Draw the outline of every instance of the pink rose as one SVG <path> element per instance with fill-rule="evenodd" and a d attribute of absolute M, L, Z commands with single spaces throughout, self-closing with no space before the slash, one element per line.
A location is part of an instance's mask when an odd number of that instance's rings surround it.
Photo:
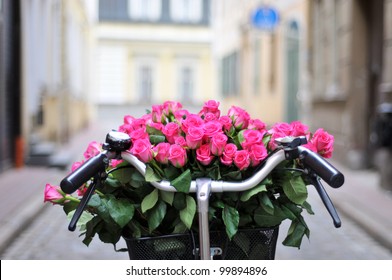
<path fill-rule="evenodd" d="M 165 126 L 161 123 L 159 123 L 153 122 L 152 121 L 150 122 L 146 125 L 157 130 L 162 131 L 164 127 Z"/>
<path fill-rule="evenodd" d="M 228 114 L 228 115 L 232 120 L 235 128 L 238 130 L 246 129 L 248 126 L 250 120 L 250 116 L 249 115 L 246 111 L 241 108 L 236 106 L 233 106 L 229 109 Z"/>
<path fill-rule="evenodd" d="M 223 132 L 222 128 L 222 124 L 218 121 L 212 121 L 205 123 L 203 127 L 205 136 L 210 137 L 212 137 L 214 134 L 221 133 Z"/>
<path fill-rule="evenodd" d="M 145 127 L 141 128 L 136 129 L 130 133 L 130 137 L 132 141 L 133 142 L 139 139 L 148 139 L 149 137 L 148 133 L 147 132 Z"/>
<path fill-rule="evenodd" d="M 90 142 L 85 152 L 84 153 L 84 158 L 87 159 L 91 158 L 101 153 L 101 146 L 98 142 L 94 141 L 93 141 L 91 142 Z"/>
<path fill-rule="evenodd" d="M 195 114 L 190 114 L 182 121 L 181 128 L 183 132 L 188 133 L 188 129 L 191 127 L 202 127 L 204 123 L 203 119 L 199 116 Z"/>
<path fill-rule="evenodd" d="M 118 127 L 118 131 L 121 132 L 128 134 L 128 135 L 134 130 L 131 124 L 124 124 Z"/>
<path fill-rule="evenodd" d="M 208 100 L 210 101 L 205 102 L 203 107 L 199 114 L 201 115 L 205 115 L 209 113 L 213 114 L 216 117 L 214 118 L 219 118 L 220 116 L 220 112 L 219 107 L 220 103 L 218 101 L 212 100 Z"/>
<path fill-rule="evenodd" d="M 132 124 L 132 123 L 135 119 L 136 118 L 130 115 L 125 115 L 123 119 L 124 124 Z"/>
<path fill-rule="evenodd" d="M 44 202 L 50 202 L 54 204 L 58 204 L 59 203 L 64 199 L 64 195 L 61 192 L 60 187 L 56 186 L 53 186 L 49 184 L 46 184 L 44 192 Z"/>
<path fill-rule="evenodd" d="M 304 135 L 308 134 L 308 126 L 307 126 L 303 124 L 299 121 L 294 121 L 290 124 L 291 130 L 290 136 L 306 136 Z"/>
<path fill-rule="evenodd" d="M 158 143 L 153 149 L 154 155 L 155 153 L 155 158 L 157 161 L 158 162 L 162 164 L 168 164 L 169 160 L 168 161 L 169 154 L 170 144 L 166 142 L 160 142 L 162 143 Z"/>
<path fill-rule="evenodd" d="M 172 101 L 165 101 L 163 105 L 163 113 L 167 116 L 171 115 L 169 114 L 173 114 L 177 111 L 182 108 L 182 104 L 178 102 Z"/>
<path fill-rule="evenodd" d="M 175 144 L 174 144 L 170 146 L 168 158 L 171 164 L 176 167 L 179 168 L 183 167 L 187 162 L 187 154 L 185 149 L 179 145 Z"/>
<path fill-rule="evenodd" d="M 168 122 L 170 123 L 166 124 L 162 131 L 165 136 L 167 140 L 170 144 L 173 144 L 174 142 L 175 137 L 180 135 L 180 128 L 178 124 L 174 122 Z"/>
<path fill-rule="evenodd" d="M 204 134 L 204 129 L 201 127 L 192 126 L 188 128 L 188 133 L 186 136 L 186 140 L 187 146 L 191 149 L 195 149 L 200 147 L 202 143 L 202 141 Z"/>
<path fill-rule="evenodd" d="M 222 125 L 225 131 L 230 131 L 230 130 L 233 126 L 233 124 L 231 118 L 228 116 L 221 116 L 219 119 L 219 121 Z"/>
<path fill-rule="evenodd" d="M 260 131 L 251 129 L 248 129 L 243 132 L 243 136 L 244 140 L 241 144 L 241 145 L 243 148 L 244 149 L 249 149 L 252 145 L 257 144 L 261 144 L 263 139 L 263 135 Z"/>
<path fill-rule="evenodd" d="M 236 145 L 232 143 L 229 143 L 225 146 L 224 151 L 220 159 L 223 164 L 229 166 L 233 163 L 233 159 L 237 151 L 237 147 Z"/>
<path fill-rule="evenodd" d="M 266 124 L 260 120 L 258 119 L 251 119 L 249 123 L 249 125 L 248 129 L 255 129 L 261 132 L 265 131 L 266 129 Z"/>
<path fill-rule="evenodd" d="M 325 131 L 321 128 L 318 128 L 312 137 L 310 141 L 314 146 L 319 154 L 326 158 L 328 158 L 332 157 L 333 148 L 334 140 L 334 136 L 331 135 Z"/>
<path fill-rule="evenodd" d="M 275 150 L 276 149 L 278 145 L 275 141 L 275 139 L 291 135 L 292 128 L 290 125 L 290 124 L 283 122 L 279 123 L 274 124 L 272 128 L 268 131 L 271 135 L 271 138 L 269 143 L 269 147 L 271 150 Z"/>
<path fill-rule="evenodd" d="M 248 151 L 244 150 L 240 150 L 235 153 L 234 158 L 233 160 L 235 165 L 241 170 L 244 170 L 249 167 L 250 163 L 251 163 L 251 159 L 249 155 Z"/>
<path fill-rule="evenodd" d="M 211 153 L 210 146 L 209 144 L 204 144 L 200 146 L 196 151 L 197 160 L 203 165 L 207 165 L 210 164 L 214 157 Z"/>
<path fill-rule="evenodd" d="M 123 161 L 121 158 L 120 160 L 116 159 L 112 159 L 110 162 L 110 167 L 114 168 L 115 167 L 123 162 Z"/>
<path fill-rule="evenodd" d="M 273 125 L 273 127 L 268 131 L 272 134 L 277 134 L 281 135 L 281 137 L 287 136 L 291 135 L 292 127 L 290 124 L 284 122 L 280 122 Z"/>
<path fill-rule="evenodd" d="M 204 117 L 204 121 L 207 122 L 213 121 L 218 119 L 215 114 L 208 112 L 209 113 L 205 113 Z"/>
<path fill-rule="evenodd" d="M 130 152 L 140 160 L 145 163 L 146 163 L 150 162 L 153 158 L 153 152 L 152 154 L 151 144 L 149 140 L 147 139 L 137 139 L 133 144 L 132 148 L 131 148 Z"/>
<path fill-rule="evenodd" d="M 251 164 L 253 167 L 256 166 L 269 155 L 268 154 L 266 147 L 262 144 L 254 144 L 256 145 L 252 145 L 249 150 L 249 155 L 251 159 Z"/>
<path fill-rule="evenodd" d="M 165 121 L 165 117 L 163 113 L 163 106 L 161 105 L 153 105 L 152 108 L 151 114 L 152 120 L 156 123 L 163 123 Z"/>
<path fill-rule="evenodd" d="M 186 119 L 188 115 L 190 115 L 189 111 L 184 109 L 180 109 L 175 112 L 174 111 L 174 116 L 177 122 L 180 123 L 185 119 Z"/>
<path fill-rule="evenodd" d="M 80 161 L 82 162 L 74 162 L 71 167 L 71 170 L 72 172 L 79 168 L 84 162 L 85 161 Z"/>
<path fill-rule="evenodd" d="M 134 130 L 140 129 L 141 128 L 145 128 L 146 120 L 145 118 L 137 118 L 139 119 L 134 119 L 131 124 Z"/>
<path fill-rule="evenodd" d="M 217 133 L 211 137 L 211 143 L 210 141 L 211 147 L 211 153 L 216 156 L 220 156 L 223 154 L 228 138 L 224 133 Z"/>
<path fill-rule="evenodd" d="M 181 136 L 176 136 L 174 139 L 174 143 L 181 146 L 185 148 L 187 147 L 187 144 L 185 138 Z"/>

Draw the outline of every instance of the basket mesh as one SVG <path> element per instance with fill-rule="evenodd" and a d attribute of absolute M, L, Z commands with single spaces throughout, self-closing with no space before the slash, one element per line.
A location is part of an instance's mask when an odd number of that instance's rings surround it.
<path fill-rule="evenodd" d="M 244 260 L 248 259 L 269 260 L 274 260 L 279 227 L 268 228 L 239 230 L 232 240 L 228 240 L 226 233 L 223 231 L 214 231 L 210 232 L 210 248 L 220 248 L 222 251 L 222 255 L 215 256 L 214 259 L 233 260 Z M 199 244 L 198 235 L 191 233 L 185 234 L 168 235 L 155 237 L 131 238 L 124 237 L 127 245 L 130 259 L 137 260 L 173 260 L 177 259 L 184 260 L 200 259 L 198 254 L 199 250 Z"/>

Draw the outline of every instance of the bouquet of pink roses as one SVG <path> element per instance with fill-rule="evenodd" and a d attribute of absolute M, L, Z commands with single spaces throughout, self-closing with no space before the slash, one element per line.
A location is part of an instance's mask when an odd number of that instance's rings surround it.
<path fill-rule="evenodd" d="M 138 118 L 128 115 L 117 129 L 129 135 L 132 141 L 130 152 L 146 165 L 146 173 L 144 177 L 130 164 L 121 160 L 112 160 L 107 169 L 108 176 L 103 186 L 95 191 L 78 224 L 84 236 L 83 242 L 88 245 L 96 233 L 103 242 L 116 244 L 125 232 L 134 237 L 181 233 L 191 230 L 197 231 L 196 202 L 193 194 L 189 193 L 190 182 L 196 178 L 207 177 L 214 180 L 239 181 L 249 178 L 262 163 L 278 147 L 274 139 L 289 136 L 306 136 L 308 142 L 305 147 L 327 158 L 332 156 L 334 138 L 322 129 L 318 129 L 312 134 L 307 126 L 298 121 L 290 123 L 278 123 L 269 128 L 260 119 L 254 119 L 243 109 L 233 106 L 223 115 L 219 108 L 219 102 L 211 100 L 206 102 L 198 113 L 192 113 L 182 108 L 181 103 L 169 101 L 153 107 L 145 115 Z M 287 160 L 278 167 L 263 181 L 249 191 L 225 193 L 212 193 L 210 200 L 210 217 L 211 229 L 224 229 L 230 239 L 234 237 L 239 228 L 273 227 L 287 219 L 291 220 L 291 226 L 282 244 L 299 248 L 304 235 L 309 236 L 309 230 L 302 215 L 303 209 L 313 215 L 311 207 L 307 201 L 307 183 L 300 172 L 295 170 L 299 162 Z M 59 187 L 46 184 L 45 201 L 63 206 L 66 213 L 72 216 L 89 182 L 79 189 L 76 196 L 66 195 Z M 102 152 L 102 144 L 92 141 L 84 154 L 84 160 L 74 163 L 72 170 L 76 169 L 85 161 Z M 178 192 L 167 192 L 153 188 L 150 182 L 169 180 Z"/>

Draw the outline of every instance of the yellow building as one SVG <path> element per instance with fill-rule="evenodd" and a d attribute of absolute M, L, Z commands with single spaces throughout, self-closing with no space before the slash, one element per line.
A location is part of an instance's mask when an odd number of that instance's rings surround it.
<path fill-rule="evenodd" d="M 226 107 L 235 104 L 247 109 L 252 116 L 258 117 L 269 124 L 281 121 L 290 121 L 298 119 L 306 120 L 308 117 L 306 108 L 308 97 L 306 86 L 307 74 L 305 62 L 306 58 L 306 37 L 307 1 L 298 0 L 288 1 L 239 1 L 230 0 L 226 1 L 214 1 L 214 22 L 213 26 L 215 37 L 219 36 L 219 40 L 215 41 L 214 45 L 220 76 L 219 90 L 224 98 Z"/>
<path fill-rule="evenodd" d="M 131 0 L 127 1 L 115 0 L 99 0 L 99 23 L 96 31 L 97 39 L 97 103 L 101 105 L 112 105 L 157 104 L 167 100 L 179 101 L 185 104 L 200 104 L 206 100 L 214 97 L 214 77 L 211 48 L 212 33 L 210 27 L 210 0 Z"/>
<path fill-rule="evenodd" d="M 20 83 L 21 93 L 20 99 L 21 117 L 21 140 L 18 154 L 24 154 L 27 164 L 38 165 L 46 165 L 59 164 L 52 157 L 56 152 L 56 148 L 66 142 L 76 133 L 86 126 L 91 119 L 90 93 L 91 89 L 90 77 L 91 63 L 91 55 L 93 46 L 92 27 L 94 23 L 93 18 L 89 13 L 90 0 L 33 0 L 20 2 L 20 75 L 21 79 Z M 65 164 L 64 160 L 61 164 Z"/>

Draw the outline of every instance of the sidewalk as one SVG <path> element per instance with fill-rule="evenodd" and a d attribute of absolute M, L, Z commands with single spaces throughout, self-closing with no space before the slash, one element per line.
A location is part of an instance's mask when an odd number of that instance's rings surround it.
<path fill-rule="evenodd" d="M 324 184 L 327 191 L 341 216 L 343 228 L 346 219 L 351 219 L 382 245 L 392 251 L 392 194 L 385 191 L 378 186 L 378 174 L 373 171 L 356 171 L 350 170 L 337 163 L 331 163 L 345 175 L 345 184 L 339 189 L 333 189 Z M 51 168 L 25 166 L 20 169 L 12 169 L 0 174 L 0 224 L 1 228 L 0 237 L 0 254 L 20 232 L 30 224 L 49 204 L 43 204 L 45 183 L 59 184 L 62 178 L 66 176 L 70 168 L 63 170 Z M 82 154 L 90 141 L 104 141 L 107 132 L 113 128 L 109 123 L 101 123 L 93 125 L 82 133 L 75 136 L 69 144 L 59 150 L 59 153 L 68 153 L 76 161 L 81 158 Z"/>
<path fill-rule="evenodd" d="M 7 170 L 0 174 L 0 254 L 13 240 L 26 227 L 43 211 L 45 207 L 50 207 L 51 205 L 44 202 L 44 189 L 47 182 L 53 185 L 59 185 L 62 179 L 67 175 L 71 168 L 73 162 L 82 159 L 83 153 L 91 141 L 103 142 L 108 131 L 114 128 L 110 122 L 101 122 L 92 124 L 89 128 L 79 133 L 73 137 L 69 143 L 59 148 L 58 155 L 68 154 L 72 160 L 66 170 L 61 170 L 57 168 L 53 168 L 30 166 L 26 166 L 22 168 Z"/>

